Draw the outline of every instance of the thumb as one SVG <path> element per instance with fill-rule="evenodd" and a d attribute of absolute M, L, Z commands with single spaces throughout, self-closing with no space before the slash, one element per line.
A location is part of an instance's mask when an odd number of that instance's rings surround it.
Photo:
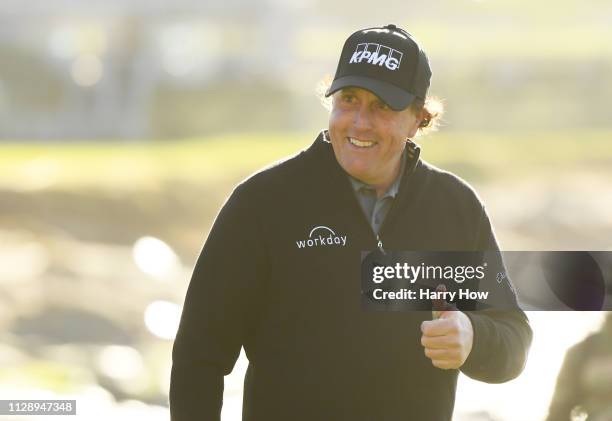
<path fill-rule="evenodd" d="M 457 307 L 453 304 L 447 302 L 443 298 L 438 299 L 432 299 L 432 315 L 435 320 L 443 316 L 443 313 L 449 311 L 457 310 Z M 446 292 L 446 286 L 443 284 L 439 284 L 436 288 L 436 293 L 442 292 Z"/>

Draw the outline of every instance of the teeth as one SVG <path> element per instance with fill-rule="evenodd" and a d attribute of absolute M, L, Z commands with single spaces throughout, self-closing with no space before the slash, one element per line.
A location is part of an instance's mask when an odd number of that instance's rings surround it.
<path fill-rule="evenodd" d="M 374 145 L 375 143 L 376 142 L 366 141 L 361 141 L 354 138 L 349 137 L 349 142 L 354 145 L 360 147 L 370 147 Z"/>

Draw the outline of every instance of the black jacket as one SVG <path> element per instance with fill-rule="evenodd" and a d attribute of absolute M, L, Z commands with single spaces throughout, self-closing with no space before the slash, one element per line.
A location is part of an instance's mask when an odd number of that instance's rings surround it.
<path fill-rule="evenodd" d="M 243 421 L 348 420 L 352 421 L 451 420 L 458 370 L 438 370 L 426 356 L 420 343 L 420 322 L 432 318 L 429 312 L 370 312 L 362 310 L 360 292 L 360 251 L 377 249 L 377 240 L 354 195 L 349 180 L 337 162 L 331 146 L 321 133 L 311 147 L 286 161 L 255 174 L 236 188 L 218 215 L 194 269 L 173 351 L 170 403 L 172 421 L 219 421 L 223 389 L 223 376 L 231 372 L 242 345 L 249 360 L 244 389 Z M 417 156 L 407 165 L 398 194 L 379 234 L 386 250 L 483 250 L 498 249 L 489 220 L 476 194 L 465 182 L 420 160 Z M 523 311 L 468 312 L 474 328 L 474 344 L 470 355 L 461 370 L 471 378 L 493 383 L 506 381 L 517 376 L 524 367 L 532 333 Z M 307 243 L 324 232 L 333 240 Z"/>

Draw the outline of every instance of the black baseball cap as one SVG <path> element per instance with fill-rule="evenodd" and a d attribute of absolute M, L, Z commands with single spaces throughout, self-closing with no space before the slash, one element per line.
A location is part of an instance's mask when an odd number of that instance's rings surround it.
<path fill-rule="evenodd" d="M 392 24 L 381 27 L 376 27 L 364 29 L 355 32 L 345 41 L 334 79 L 325 96 L 329 96 L 342 88 L 351 86 L 367 89 L 379 97 L 394 110 L 403 110 L 411 104 L 415 97 L 425 99 L 430 84 L 431 72 L 428 59 L 425 53 L 410 33 Z"/>

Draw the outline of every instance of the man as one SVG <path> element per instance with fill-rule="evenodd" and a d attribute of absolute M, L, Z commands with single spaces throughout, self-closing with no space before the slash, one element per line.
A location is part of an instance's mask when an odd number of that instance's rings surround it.
<path fill-rule="evenodd" d="M 612 313 L 608 313 L 600 330 L 594 333 L 568 350 L 559 374 L 554 394 L 550 404 L 547 421 L 557 421 L 575 419 L 586 419 L 596 421 L 608 421 L 612 419 Z"/>
<path fill-rule="evenodd" d="M 392 421 L 397 420 L 451 420 L 458 370 L 477 380 L 502 383 L 521 373 L 532 337 L 528 321 L 521 311 L 474 312 L 444 311 L 438 319 L 431 320 L 431 312 L 370 312 L 360 306 L 360 254 L 362 250 L 498 250 L 487 215 L 473 190 L 463 181 L 420 160 L 417 146 L 409 140 L 434 117 L 424 106 L 431 75 L 427 57 L 411 35 L 393 25 L 356 31 L 345 42 L 334 81 L 326 94 L 333 97 L 328 130 L 321 132 L 311 147 L 292 158 L 254 175 L 236 188 L 219 213 L 194 269 L 173 351 L 170 403 L 172 421 L 219 420 L 222 401 L 223 377 L 231 372 L 242 345 L 250 362 L 245 378 L 243 421 L 308 420 Z"/>

